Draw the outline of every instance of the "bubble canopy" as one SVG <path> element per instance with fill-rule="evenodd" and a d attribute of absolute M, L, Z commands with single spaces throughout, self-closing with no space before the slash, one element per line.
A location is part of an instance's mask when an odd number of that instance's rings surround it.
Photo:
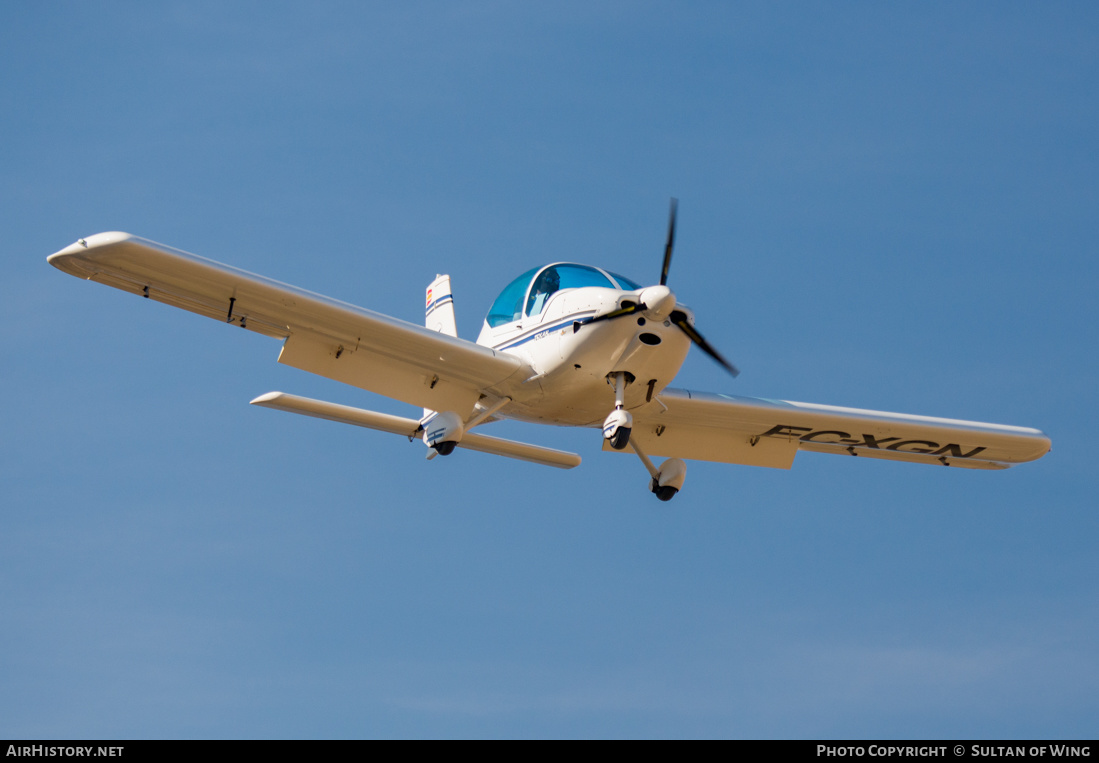
<path fill-rule="evenodd" d="M 557 263 L 528 270 L 508 284 L 493 303 L 486 318 L 488 325 L 493 328 L 508 323 L 520 320 L 524 314 L 528 316 L 540 314 L 551 295 L 562 290 L 586 287 L 597 287 L 621 290 L 638 290 L 642 287 L 630 279 L 612 272 L 589 266 L 569 263 Z"/>

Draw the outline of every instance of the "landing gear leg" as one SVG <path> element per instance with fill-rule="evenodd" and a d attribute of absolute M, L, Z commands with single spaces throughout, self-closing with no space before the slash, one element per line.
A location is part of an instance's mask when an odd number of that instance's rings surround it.
<path fill-rule="evenodd" d="M 651 475 L 650 490 L 656 495 L 659 500 L 666 502 L 676 495 L 685 482 L 686 464 L 682 459 L 670 458 L 663 462 L 659 468 L 655 467 L 652 462 L 636 443 L 631 443 L 631 446 Z"/>
<path fill-rule="evenodd" d="M 603 435 L 613 449 L 622 450 L 627 447 L 632 430 L 633 416 L 624 409 L 624 392 L 628 380 L 626 372 L 618 372 L 613 375 L 615 387 L 615 408 L 603 423 Z"/>

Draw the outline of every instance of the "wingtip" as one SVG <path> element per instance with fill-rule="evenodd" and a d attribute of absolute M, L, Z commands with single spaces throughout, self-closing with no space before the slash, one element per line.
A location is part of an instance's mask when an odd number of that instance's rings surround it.
<path fill-rule="evenodd" d="M 80 239 L 59 251 L 47 256 L 47 262 L 55 267 L 64 270 L 71 270 L 65 265 L 86 254 L 90 249 L 118 243 L 137 238 L 131 234 L 119 231 L 110 231 L 96 234 Z"/>
<path fill-rule="evenodd" d="M 80 254 L 89 249 L 137 238 L 129 233 L 118 231 L 108 231 L 81 238 L 63 249 L 51 255 L 46 259 L 51 259 L 63 255 Z"/>

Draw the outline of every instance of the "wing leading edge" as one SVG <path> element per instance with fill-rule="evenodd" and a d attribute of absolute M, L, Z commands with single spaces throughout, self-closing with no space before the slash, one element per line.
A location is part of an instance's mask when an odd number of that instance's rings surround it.
<path fill-rule="evenodd" d="M 522 365 L 516 358 L 467 341 L 310 292 L 125 233 L 113 232 L 92 235 L 48 257 L 48 262 L 66 273 L 104 284 L 285 341 L 278 362 L 418 406 L 438 410 L 471 411 L 481 394 L 516 374 Z"/>
<path fill-rule="evenodd" d="M 823 405 L 667 389 L 652 403 L 635 413 L 634 437 L 653 455 L 790 469 L 798 450 L 967 468 L 998 469 L 1043 457 L 1050 449 L 1050 439 L 1038 429 Z"/>

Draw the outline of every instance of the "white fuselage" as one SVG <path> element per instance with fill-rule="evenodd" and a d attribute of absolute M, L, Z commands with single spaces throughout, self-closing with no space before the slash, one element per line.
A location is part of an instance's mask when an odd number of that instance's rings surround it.
<path fill-rule="evenodd" d="M 614 388 L 606 378 L 616 372 L 626 372 L 633 381 L 626 387 L 625 408 L 631 409 L 643 406 L 668 385 L 677 374 L 692 342 L 687 335 L 667 319 L 653 320 L 640 313 L 587 324 L 581 322 L 616 309 L 624 300 L 639 301 L 638 292 L 599 287 L 567 288 L 550 295 L 541 312 L 493 327 L 485 322 L 477 343 L 518 357 L 534 372 L 530 377 L 510 387 L 509 394 L 513 401 L 500 413 L 510 418 L 577 426 L 600 426 L 614 402 Z M 693 320 L 689 309 L 675 305 Z"/>

